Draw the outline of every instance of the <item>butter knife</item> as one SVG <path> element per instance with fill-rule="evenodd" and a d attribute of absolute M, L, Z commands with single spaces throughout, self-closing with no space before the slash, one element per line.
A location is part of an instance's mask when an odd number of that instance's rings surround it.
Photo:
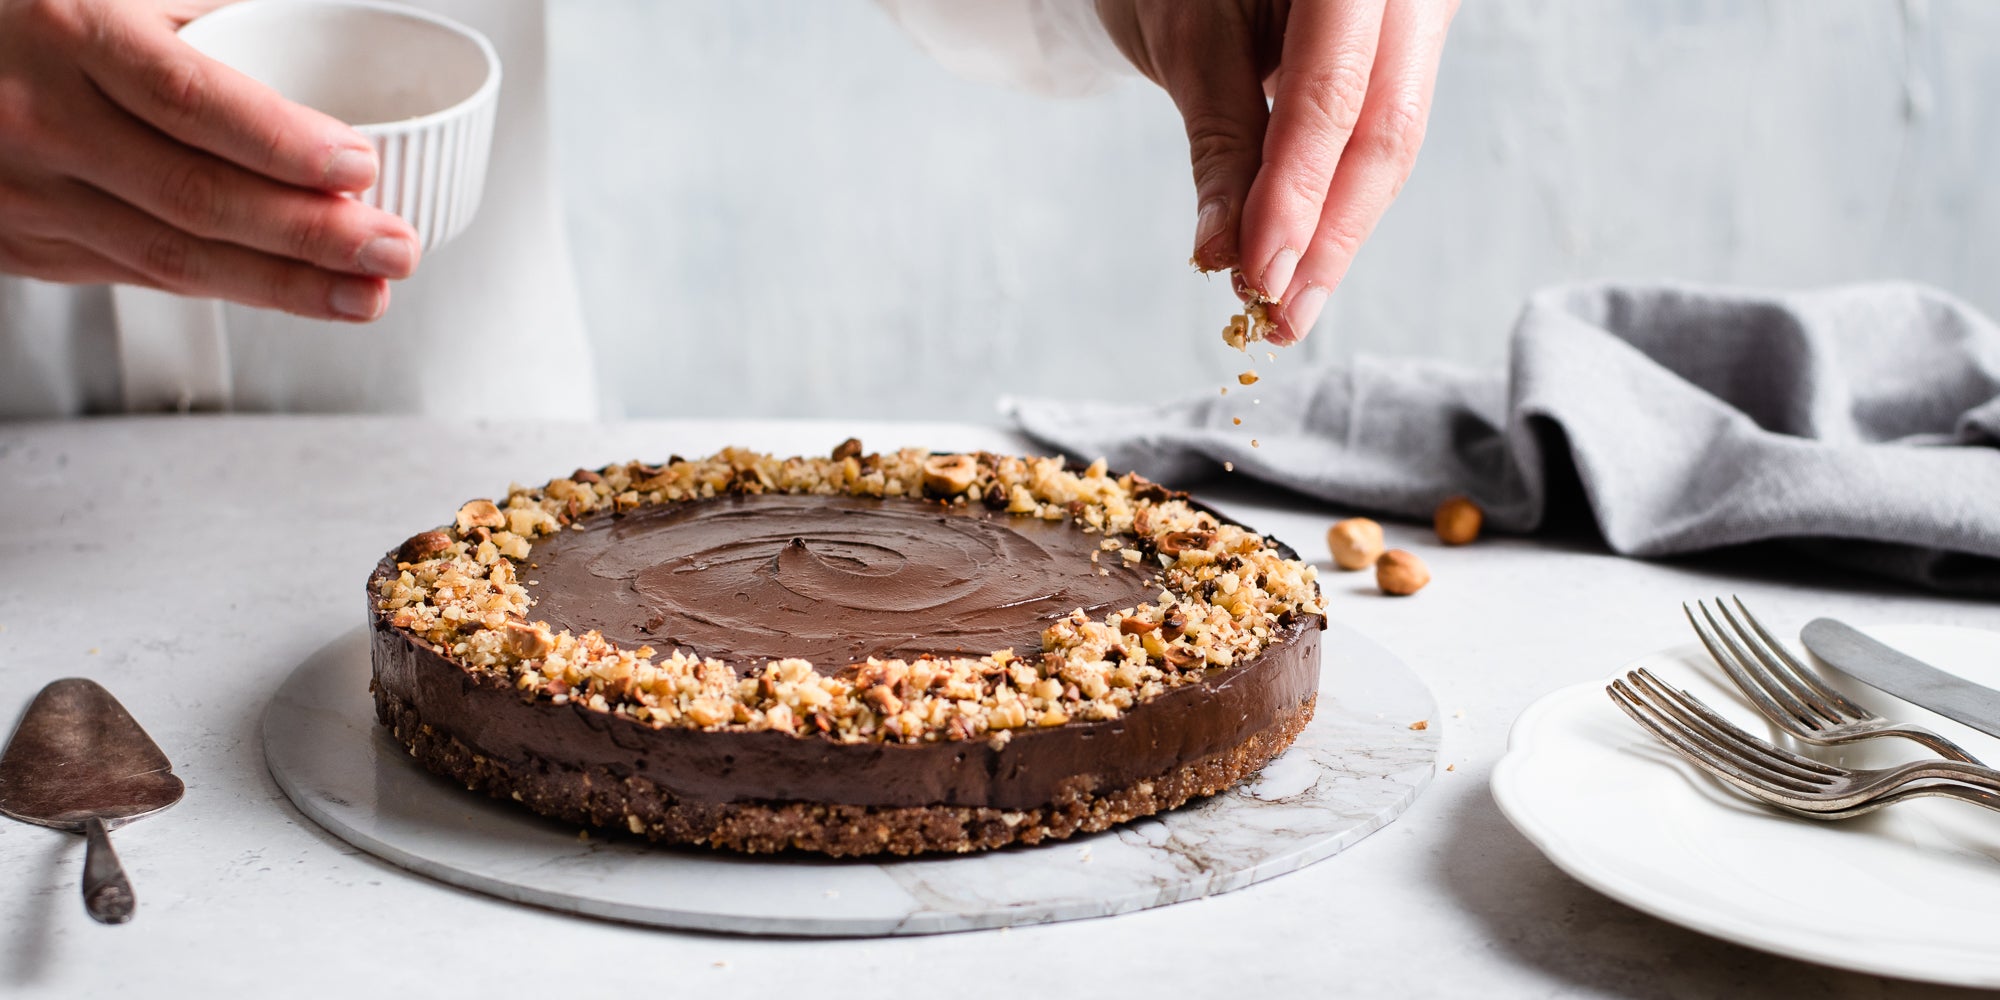
<path fill-rule="evenodd" d="M 1892 695 L 1990 735 L 2000 736 L 2000 692 L 1952 675 L 1897 650 L 1837 620 L 1822 618 L 1809 622 L 1801 632 L 1801 641 L 1815 656 L 1844 673 Z"/>

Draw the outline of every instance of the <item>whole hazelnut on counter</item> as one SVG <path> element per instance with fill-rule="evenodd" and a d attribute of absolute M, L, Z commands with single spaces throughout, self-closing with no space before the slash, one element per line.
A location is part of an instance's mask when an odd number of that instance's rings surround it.
<path fill-rule="evenodd" d="M 1384 552 L 1376 563 L 1377 585 L 1386 595 L 1405 596 L 1414 594 L 1430 582 L 1432 576 L 1425 563 L 1418 557 L 1407 551 L 1398 549 Z"/>
<path fill-rule="evenodd" d="M 1454 496 L 1443 501 L 1436 510 L 1434 516 L 1434 528 L 1440 540 L 1447 545 L 1462 545 L 1470 543 L 1478 537 L 1483 521 L 1483 510 L 1466 496 Z"/>
<path fill-rule="evenodd" d="M 1374 564 L 1385 548 L 1383 527 L 1369 518 L 1350 518 L 1334 524 L 1328 531 L 1327 542 L 1334 561 L 1339 568 L 1350 571 L 1364 569 Z"/>

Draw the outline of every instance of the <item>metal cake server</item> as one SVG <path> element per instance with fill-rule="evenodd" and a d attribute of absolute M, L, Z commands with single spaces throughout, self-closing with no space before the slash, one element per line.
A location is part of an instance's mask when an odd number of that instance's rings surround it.
<path fill-rule="evenodd" d="M 0 813 L 29 823 L 85 834 L 88 842 L 83 878 L 84 905 L 93 919 L 110 924 L 127 922 L 134 913 L 135 900 L 130 883 L 108 839 L 109 829 L 171 806 L 182 798 L 185 785 L 172 773 L 170 761 L 116 699 L 94 681 L 74 677 L 52 682 L 35 697 L 0 757 Z"/>

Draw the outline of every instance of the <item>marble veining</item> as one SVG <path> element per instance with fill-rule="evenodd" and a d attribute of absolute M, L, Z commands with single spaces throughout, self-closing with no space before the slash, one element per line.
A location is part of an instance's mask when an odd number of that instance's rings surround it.
<path fill-rule="evenodd" d="M 878 861 L 752 856 L 650 847 L 635 839 L 589 834 L 468 792 L 425 771 L 376 726 L 367 692 L 368 652 L 365 629 L 343 636 L 302 663 L 275 695 L 263 721 L 267 763 L 282 789 L 307 816 L 352 845 L 412 871 L 498 897 L 580 914 L 659 926 L 741 933 L 828 936 L 925 934 L 1106 916 L 1232 891 L 1330 857 L 1389 823 L 1421 794 L 1439 766 L 1440 729 L 1409 726 L 1438 715 L 1432 695 L 1410 669 L 1386 650 L 1337 625 L 1327 634 L 1318 713 L 1293 747 L 1256 777 L 1225 794 L 1095 835 L 971 855 Z"/>

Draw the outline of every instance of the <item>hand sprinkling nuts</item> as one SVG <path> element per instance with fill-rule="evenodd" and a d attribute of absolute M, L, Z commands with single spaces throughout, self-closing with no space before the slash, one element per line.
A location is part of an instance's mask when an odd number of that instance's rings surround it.
<path fill-rule="evenodd" d="M 1470 543 L 1478 537 L 1483 521 L 1483 513 L 1480 507 L 1465 496 L 1453 496 L 1440 504 L 1434 513 L 1434 528 L 1440 540 L 1447 545 L 1462 545 Z"/>
<path fill-rule="evenodd" d="M 1355 571 L 1374 565 L 1385 549 L 1384 532 L 1379 523 L 1367 518 L 1351 518 L 1336 523 L 1328 530 L 1327 542 L 1335 563 L 1341 570 Z"/>
<path fill-rule="evenodd" d="M 1384 552 L 1376 562 L 1377 585 L 1384 594 L 1403 596 L 1414 594 L 1430 582 L 1431 574 L 1423 561 L 1413 554 L 1404 550 L 1397 549 Z"/>

